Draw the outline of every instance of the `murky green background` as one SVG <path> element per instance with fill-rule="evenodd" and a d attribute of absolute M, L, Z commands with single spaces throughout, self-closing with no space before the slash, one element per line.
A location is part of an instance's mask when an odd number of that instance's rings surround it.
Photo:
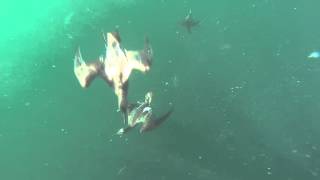
<path fill-rule="evenodd" d="M 226 0 L 171 1 L 167 0 L 93 0 L 21 1 L 1 1 L 0 12 L 1 23 L 0 36 L 0 180 L 104 180 L 109 179 L 132 180 L 173 180 L 177 179 L 192 180 L 310 180 L 320 178 L 320 59 L 307 59 L 308 54 L 320 48 L 320 23 L 319 14 L 320 0 L 299 0 L 246 0 L 242 1 Z M 105 51 L 101 31 L 111 31 L 119 27 L 124 47 L 128 49 L 139 49 L 143 47 L 143 37 L 148 34 L 154 49 L 155 59 L 151 72 L 146 75 L 135 73 L 131 76 L 129 98 L 131 102 L 143 99 L 145 93 L 150 90 L 154 92 L 154 110 L 158 115 L 169 109 L 169 102 L 174 104 L 175 112 L 161 128 L 147 134 L 138 134 L 138 128 L 121 138 L 114 134 L 122 125 L 121 117 L 116 111 L 116 98 L 111 89 L 101 80 L 97 80 L 87 89 L 82 89 L 73 74 L 73 57 L 77 47 L 81 46 L 83 56 L 86 60 L 95 59 Z M 203 21 L 199 27 L 195 27 L 192 34 L 188 34 L 179 24 L 191 7 L 195 18 Z"/>

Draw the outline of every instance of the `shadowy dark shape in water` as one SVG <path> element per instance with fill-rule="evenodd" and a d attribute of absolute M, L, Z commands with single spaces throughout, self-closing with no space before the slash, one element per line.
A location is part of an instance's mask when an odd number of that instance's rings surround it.
<path fill-rule="evenodd" d="M 189 12 L 185 18 L 180 24 L 187 29 L 188 33 L 192 33 L 192 28 L 199 25 L 200 23 L 200 21 L 199 20 L 195 20 L 192 16 L 192 12 L 190 8 Z"/>

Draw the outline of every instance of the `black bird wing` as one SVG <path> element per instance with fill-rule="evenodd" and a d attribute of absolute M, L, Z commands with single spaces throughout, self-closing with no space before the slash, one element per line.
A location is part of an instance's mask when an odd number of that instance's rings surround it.
<path fill-rule="evenodd" d="M 173 112 L 173 108 L 170 109 L 170 110 L 161 116 L 157 118 L 154 117 L 154 116 L 148 121 L 143 124 L 140 130 L 141 134 L 143 132 L 149 131 L 154 129 L 160 125 L 169 118 L 169 117 L 172 113 Z"/>

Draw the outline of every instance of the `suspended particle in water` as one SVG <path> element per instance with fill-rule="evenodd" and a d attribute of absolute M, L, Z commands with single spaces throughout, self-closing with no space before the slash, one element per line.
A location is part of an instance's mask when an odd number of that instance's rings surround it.
<path fill-rule="evenodd" d="M 312 59 L 316 59 L 320 57 L 320 52 L 318 51 L 315 51 L 311 52 L 308 56 L 308 58 Z"/>
<path fill-rule="evenodd" d="M 311 174 L 315 177 L 318 176 L 318 172 L 314 171 L 315 170 L 310 170 Z"/>
<path fill-rule="evenodd" d="M 75 14 L 74 12 L 70 12 L 66 17 L 65 15 L 64 22 L 65 27 L 66 26 L 70 25 L 73 18 Z"/>
<path fill-rule="evenodd" d="M 311 155 L 309 154 L 305 154 L 305 157 L 309 159 L 310 157 L 311 159 Z"/>
<path fill-rule="evenodd" d="M 249 163 L 247 162 L 243 162 L 242 165 L 244 166 L 248 166 Z"/>
<path fill-rule="evenodd" d="M 175 75 L 171 78 L 173 79 L 171 80 L 174 87 L 177 88 L 179 85 L 179 79 L 177 75 Z"/>
<path fill-rule="evenodd" d="M 267 175 L 272 175 L 271 168 L 269 166 L 267 169 Z"/>
<path fill-rule="evenodd" d="M 63 135 L 67 135 L 68 133 L 68 131 L 66 129 L 62 128 L 61 127 L 60 131 Z"/>
<path fill-rule="evenodd" d="M 228 50 L 232 48 L 232 45 L 228 43 L 225 43 L 220 46 L 220 50 Z"/>
<path fill-rule="evenodd" d="M 313 145 L 312 148 L 312 150 L 317 150 L 317 147 Z"/>
<path fill-rule="evenodd" d="M 118 175 L 122 174 L 123 172 L 127 167 L 125 165 L 124 167 L 120 168 L 118 172 Z"/>
<path fill-rule="evenodd" d="M 66 35 L 68 39 L 73 39 L 73 35 L 69 33 L 67 34 Z"/>

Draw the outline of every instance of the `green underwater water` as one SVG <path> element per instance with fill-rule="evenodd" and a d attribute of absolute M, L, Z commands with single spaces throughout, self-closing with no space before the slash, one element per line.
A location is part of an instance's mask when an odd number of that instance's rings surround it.
<path fill-rule="evenodd" d="M 0 180 L 103 180 L 108 179 L 131 180 L 170 180 L 174 179 L 195 180 L 304 180 L 318 179 L 320 175 L 320 59 L 307 59 L 308 54 L 320 48 L 319 0 L 298 1 L 252 0 L 239 1 L 227 0 L 172 1 L 168 0 L 76 0 L 41 1 L 37 0 L 21 1 L 1 1 L 0 12 L 1 27 L 0 35 Z M 76 48 L 80 46 L 85 60 L 95 59 L 105 51 L 101 31 L 112 32 L 117 26 L 120 32 L 123 46 L 127 49 L 139 49 L 143 47 L 144 36 L 148 36 L 153 47 L 155 58 L 151 71 L 147 74 L 133 73 L 130 79 L 129 102 L 141 101 L 147 91 L 154 91 L 153 109 L 158 116 L 168 110 L 173 103 L 175 112 L 160 128 L 145 134 L 139 134 L 137 128 L 123 137 L 114 135 L 122 125 L 121 117 L 117 111 L 117 101 L 112 89 L 99 79 L 95 80 L 88 89 L 82 89 L 73 73 L 73 59 Z M 194 18 L 202 21 L 190 34 L 178 24 L 188 12 L 191 8 Z"/>

